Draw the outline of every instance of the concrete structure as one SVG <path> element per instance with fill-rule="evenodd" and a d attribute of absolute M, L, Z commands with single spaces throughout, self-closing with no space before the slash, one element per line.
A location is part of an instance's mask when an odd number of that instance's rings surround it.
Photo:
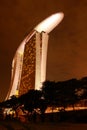
<path fill-rule="evenodd" d="M 52 15 L 43 21 L 38 25 L 34 28 L 34 30 L 29 33 L 29 34 L 23 41 L 20 45 L 16 52 L 14 57 L 13 59 L 12 66 L 12 70 L 11 83 L 9 91 L 7 97 L 8 98 L 13 95 L 21 95 L 27 92 L 28 90 L 33 89 L 40 89 L 42 82 L 44 82 L 46 79 L 46 67 L 47 55 L 48 37 L 49 37 L 48 34 L 60 23 L 63 18 L 63 13 L 57 13 Z"/>

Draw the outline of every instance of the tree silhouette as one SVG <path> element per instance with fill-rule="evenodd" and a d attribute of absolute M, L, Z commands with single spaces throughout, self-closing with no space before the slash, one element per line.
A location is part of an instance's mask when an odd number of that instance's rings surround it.
<path fill-rule="evenodd" d="M 14 96 L 14 95 L 10 97 L 11 98 L 7 100 L 0 103 L 0 108 L 11 108 L 16 111 L 19 106 L 23 111 L 24 113 L 26 109 L 29 113 L 34 113 L 34 111 L 40 111 L 42 118 L 47 107 L 52 107 L 52 110 L 55 107 L 62 108 L 66 109 L 65 108 L 72 105 L 73 109 L 74 107 L 74 105 L 80 101 L 87 100 L 87 77 L 84 77 L 79 80 L 75 79 L 71 79 L 64 81 L 57 81 L 59 82 L 51 81 L 47 81 L 43 82 L 41 89 L 42 90 L 33 90 L 35 89 L 30 90 L 26 93 L 18 97 Z"/>
<path fill-rule="evenodd" d="M 75 106 L 73 105 L 79 101 L 77 100 L 79 100 L 77 95 L 76 93 L 76 89 L 79 87 L 78 80 L 75 79 L 72 79 L 68 80 L 59 82 L 49 81 L 45 81 L 42 86 L 42 91 L 45 99 L 48 103 L 48 106 L 52 106 L 55 107 L 53 106 L 59 107 L 63 107 L 64 109 L 68 106 L 70 105 Z"/>
<path fill-rule="evenodd" d="M 39 103 L 38 103 L 42 96 L 42 92 L 40 90 L 36 90 L 32 89 L 33 90 L 29 90 L 26 94 L 24 94 L 19 97 L 19 101 L 22 102 L 20 103 L 24 105 L 24 109 L 29 111 L 30 112 L 34 111 L 33 110 L 38 108 L 39 107 Z"/>

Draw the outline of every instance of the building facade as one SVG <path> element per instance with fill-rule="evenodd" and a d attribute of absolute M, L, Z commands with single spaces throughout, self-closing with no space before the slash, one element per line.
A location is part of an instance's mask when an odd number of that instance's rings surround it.
<path fill-rule="evenodd" d="M 34 28 L 34 30 L 30 32 L 20 45 L 17 50 L 13 59 L 12 64 L 12 69 L 11 82 L 10 86 L 9 91 L 6 98 L 7 99 L 13 95 L 19 95 L 19 96 L 27 92 L 31 89 L 40 89 L 42 84 L 46 79 L 46 71 L 47 53 L 48 41 L 49 35 L 48 35 L 50 31 L 51 31 L 60 23 L 63 18 L 63 13 L 57 13 L 52 15 L 43 21 L 38 25 Z"/>

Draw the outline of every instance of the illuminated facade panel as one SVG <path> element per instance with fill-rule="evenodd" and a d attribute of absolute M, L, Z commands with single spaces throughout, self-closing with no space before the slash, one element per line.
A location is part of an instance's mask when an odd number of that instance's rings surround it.
<path fill-rule="evenodd" d="M 19 89 L 19 95 L 20 95 L 27 92 L 29 89 L 34 89 L 35 87 L 35 71 L 36 57 L 36 43 L 35 45 L 36 41 L 35 43 L 36 39 L 36 32 L 32 37 L 25 45 L 24 49 L 23 64 L 22 68 L 21 81 Z"/>
<path fill-rule="evenodd" d="M 41 85 L 42 82 L 46 80 L 46 57 L 47 57 L 45 49 L 46 50 L 47 50 L 48 36 L 47 34 L 43 32 L 41 33 L 36 32 L 32 37 L 25 45 L 24 49 L 23 64 L 22 69 L 21 80 L 19 90 L 19 95 L 21 95 L 27 92 L 28 90 L 33 89 L 40 89 Z"/>

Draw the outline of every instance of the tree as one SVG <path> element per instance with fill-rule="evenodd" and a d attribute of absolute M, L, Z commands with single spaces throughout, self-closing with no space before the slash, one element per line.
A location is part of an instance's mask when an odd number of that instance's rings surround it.
<path fill-rule="evenodd" d="M 24 105 L 24 109 L 29 111 L 30 112 L 31 112 L 35 109 L 39 107 L 38 104 L 38 103 L 42 96 L 42 92 L 40 90 L 36 90 L 32 89 L 33 90 L 30 90 L 25 94 L 19 97 L 19 99 L 22 105 L 23 104 Z"/>
<path fill-rule="evenodd" d="M 72 79 L 68 80 L 59 82 L 49 81 L 45 81 L 42 86 L 42 91 L 45 99 L 48 103 L 48 107 L 49 106 L 55 107 L 53 106 L 59 107 L 63 107 L 64 109 L 64 111 L 66 107 L 70 105 L 74 106 L 75 103 L 78 102 L 78 96 L 77 96 L 75 91 L 77 87 L 78 88 L 79 87 L 78 80 L 74 79 Z"/>

